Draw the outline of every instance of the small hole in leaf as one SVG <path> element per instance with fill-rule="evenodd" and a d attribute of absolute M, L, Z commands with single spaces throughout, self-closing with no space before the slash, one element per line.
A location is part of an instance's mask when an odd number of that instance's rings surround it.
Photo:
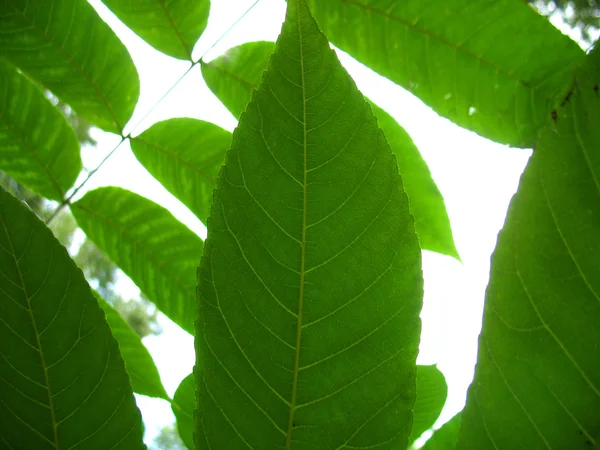
<path fill-rule="evenodd" d="M 471 106 L 469 109 L 468 114 L 471 116 L 477 111 L 475 107 Z"/>

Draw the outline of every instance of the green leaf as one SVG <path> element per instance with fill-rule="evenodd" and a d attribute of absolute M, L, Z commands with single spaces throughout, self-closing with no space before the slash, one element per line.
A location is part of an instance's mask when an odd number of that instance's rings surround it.
<path fill-rule="evenodd" d="M 512 202 L 493 257 L 490 283 L 488 287 L 475 378 L 469 390 L 458 449 L 496 448 L 501 449 L 588 449 L 599 443 L 600 417 L 600 332 L 600 235 L 597 230 L 600 219 L 600 112 L 600 48 L 590 55 L 590 64 L 579 71 L 569 93 L 558 101 L 560 105 L 548 120 L 550 124 L 541 133 L 533 155 L 521 179 L 519 190 Z"/>
<path fill-rule="evenodd" d="M 178 432 L 182 440 L 188 449 L 194 450 L 193 431 L 193 414 L 196 403 L 194 377 L 193 373 L 184 378 L 175 392 L 172 404 L 172 409 L 176 419 Z"/>
<path fill-rule="evenodd" d="M 326 449 L 348 447 L 404 448 L 407 444 L 415 395 L 416 357 L 420 331 L 419 313 L 422 305 L 422 278 L 420 249 L 394 157 L 370 109 L 312 19 L 304 1 L 291 1 L 277 46 L 262 83 L 241 118 L 217 182 L 208 228 L 208 238 L 199 271 L 199 308 L 196 337 L 197 362 L 195 375 L 198 404 L 195 414 L 195 448 L 247 448 Z"/>
<path fill-rule="evenodd" d="M 450 224 L 443 198 L 432 177 L 428 167 L 407 132 L 389 114 L 370 101 L 373 111 L 397 159 L 405 188 L 410 200 L 411 212 L 415 218 L 415 226 L 422 248 L 451 256 L 460 259 L 454 243 Z M 260 82 L 262 74 L 275 47 L 274 43 L 259 41 L 244 44 L 229 50 L 222 56 L 208 63 L 202 62 L 202 73 L 208 86 L 237 119 L 244 111 L 254 89 Z"/>
<path fill-rule="evenodd" d="M 0 57 L 0 168 L 15 179 L 32 190 L 49 199 L 60 201 L 66 192 L 74 183 L 82 167 L 77 137 L 62 114 L 46 99 L 42 91 L 21 74 L 11 65 Z"/>
<path fill-rule="evenodd" d="M 187 0 L 129 0 L 125 2 L 121 0 L 102 0 L 115 14 L 125 24 L 149 44 L 161 52 L 173 57 L 192 61 L 191 54 L 194 46 L 206 27 L 210 9 L 210 0 L 196 0 L 191 2 Z"/>
<path fill-rule="evenodd" d="M 93 242 L 119 267 L 127 274 L 147 297 L 168 317 L 186 331 L 193 334 L 196 307 L 195 296 L 196 281 L 195 274 L 203 249 L 202 240 L 174 217 L 169 211 L 147 199 L 124 189 L 113 187 L 105 187 L 88 192 L 84 197 L 71 206 L 72 213 L 80 227 Z"/>
<path fill-rule="evenodd" d="M 435 365 L 417 366 L 416 389 L 417 395 L 413 413 L 413 422 L 409 442 L 412 443 L 426 431 L 430 429 L 438 418 L 443 408 L 446 401 L 448 388 L 443 374 L 439 371 Z"/>
<path fill-rule="evenodd" d="M 269 59 L 275 48 L 275 43 L 264 41 L 246 43 L 230 49 L 223 55 L 207 63 L 201 59 L 202 76 L 209 88 L 238 120 L 251 98 L 252 92 L 259 86 L 263 73 L 267 67 Z"/>
<path fill-rule="evenodd" d="M 140 414 L 136 406 L 128 376 L 116 342 L 83 274 L 69 257 L 66 250 L 54 237 L 49 230 L 24 204 L 0 188 L 0 447 L 4 449 L 67 449 L 72 448 L 99 449 L 145 449 L 142 442 L 143 428 Z"/>
<path fill-rule="evenodd" d="M 480 0 L 406 0 L 398 2 L 387 0 L 310 0 L 309 4 L 320 27 L 333 44 L 374 70 L 412 92 L 439 114 L 484 137 L 516 147 L 531 147 L 535 141 L 537 130 L 544 124 L 554 97 L 567 86 L 571 79 L 571 70 L 585 56 L 581 49 L 523 1 L 505 0 L 496 1 Z"/>
<path fill-rule="evenodd" d="M 461 422 L 461 413 L 459 413 L 447 422 L 439 429 L 435 431 L 433 435 L 422 448 L 422 450 L 455 450 L 459 434 Z"/>
<path fill-rule="evenodd" d="M 170 399 L 162 384 L 158 370 L 150 354 L 140 338 L 131 328 L 118 312 L 107 302 L 95 292 L 99 305 L 103 310 L 112 333 L 119 345 L 119 348 L 130 378 L 132 387 L 134 392 L 151 397 L 161 398 L 169 401 Z"/>
<path fill-rule="evenodd" d="M 143 166 L 170 192 L 181 201 L 205 224 L 209 214 L 213 191 L 219 170 L 224 161 L 225 153 L 231 142 L 231 133 L 211 123 L 189 118 L 175 118 L 156 123 L 138 137 L 131 140 L 132 151 Z"/>
<path fill-rule="evenodd" d="M 139 95 L 139 81 L 137 71 L 127 50 L 108 26 L 97 14 L 87 1 L 75 0 L 0 0 L 0 57 L 5 57 L 33 79 L 48 89 L 91 123 L 107 131 L 120 133 L 132 114 Z"/>

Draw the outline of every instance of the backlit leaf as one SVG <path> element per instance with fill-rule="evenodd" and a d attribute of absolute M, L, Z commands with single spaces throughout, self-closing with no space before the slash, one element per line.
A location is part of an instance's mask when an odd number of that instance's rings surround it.
<path fill-rule="evenodd" d="M 600 47 L 588 57 L 589 61 L 578 73 L 569 93 L 556 101 L 560 105 L 548 120 L 550 124 L 541 133 L 533 155 L 521 179 L 519 190 L 512 202 L 492 260 L 491 277 L 487 292 L 475 377 L 468 394 L 458 449 L 588 449 L 598 444 L 600 425 L 600 332 L 600 233 L 600 96 L 598 92 L 600 81 Z"/>
<path fill-rule="evenodd" d="M 404 448 L 408 442 L 415 394 L 416 356 L 419 339 L 422 280 L 420 250 L 395 159 L 369 107 L 310 16 L 304 1 L 289 1 L 287 17 L 263 82 L 242 116 L 218 181 L 208 225 L 208 239 L 199 272 L 199 310 L 197 323 L 195 376 L 198 404 L 195 414 L 195 442 L 198 449 L 276 448 L 317 450 L 350 447 Z"/>
<path fill-rule="evenodd" d="M 96 297 L 100 306 L 103 310 L 112 333 L 119 345 L 120 352 L 123 358 L 131 383 L 134 392 L 151 397 L 162 398 L 169 401 L 169 397 L 162 384 L 158 370 L 150 354 L 140 338 L 127 323 L 119 313 L 107 302 L 96 293 Z"/>
<path fill-rule="evenodd" d="M 143 427 L 117 342 L 112 336 L 108 324 L 81 271 L 69 257 L 66 250 L 54 237 L 51 232 L 25 205 L 0 188 L 0 447 L 4 449 L 123 449 L 145 449 L 142 441 Z"/>
<path fill-rule="evenodd" d="M 492 140 L 518 147 L 530 147 L 534 144 L 537 131 L 545 122 L 555 96 L 567 86 L 571 79 L 571 70 L 584 56 L 581 49 L 523 1 L 505 0 L 434 0 L 425 2 L 421 0 L 309 0 L 317 22 L 332 43 L 369 67 L 415 94 L 439 114 L 466 128 Z"/>
<path fill-rule="evenodd" d="M 455 247 L 450 224 L 443 198 L 432 177 L 428 167 L 407 132 L 389 114 L 370 101 L 371 106 L 381 128 L 384 132 L 392 150 L 396 156 L 406 192 L 409 196 L 411 212 L 415 218 L 415 226 L 422 248 L 459 258 L 458 252 Z M 262 74 L 275 47 L 275 43 L 259 41 L 244 44 L 229 50 L 222 56 L 208 63 L 202 63 L 202 73 L 208 86 L 230 111 L 238 119 L 250 100 L 252 91 L 260 82 Z"/>
<path fill-rule="evenodd" d="M 206 27 L 210 9 L 210 0 L 169 0 L 102 0 L 128 27 L 156 49 L 170 56 L 181 59 L 192 60 L 191 55 L 194 45 Z"/>
<path fill-rule="evenodd" d="M 422 448 L 422 450 L 455 450 L 458 439 L 460 428 L 462 414 L 458 413 L 447 422 L 439 429 L 435 431 L 433 435 Z"/>
<path fill-rule="evenodd" d="M 231 142 L 231 133 L 211 123 L 189 118 L 174 118 L 157 123 L 131 141 L 132 151 L 143 166 L 170 192 L 181 201 L 205 224 L 210 211 L 213 191 L 219 170 L 224 161 L 225 153 Z"/>
<path fill-rule="evenodd" d="M 413 421 L 409 442 L 413 442 L 434 425 L 440 414 L 446 401 L 448 388 L 444 376 L 435 365 L 430 365 L 426 366 L 420 365 L 417 368 L 416 386 L 417 392 L 417 398 L 414 406 Z"/>
<path fill-rule="evenodd" d="M 182 440 L 189 450 L 194 450 L 193 431 L 193 415 L 196 402 L 195 395 L 195 390 L 194 377 L 192 373 L 182 380 L 175 393 L 172 404 L 172 409 L 176 419 L 178 432 Z"/>
<path fill-rule="evenodd" d="M 77 137 L 62 114 L 46 99 L 42 91 L 16 70 L 14 66 L 0 58 L 0 169 L 25 186 L 45 197 L 54 200 L 62 200 L 65 193 L 74 183 L 82 167 Z"/>
<path fill-rule="evenodd" d="M 0 0 L 0 56 L 5 57 L 29 76 L 51 91 L 91 123 L 107 131 L 120 133 L 131 116 L 139 95 L 139 81 L 137 71 L 127 50 L 114 33 L 86 0 Z"/>
<path fill-rule="evenodd" d="M 71 210 L 78 224 L 90 239 L 119 267 L 127 274 L 147 297 L 168 317 L 185 330 L 193 334 L 196 306 L 195 297 L 196 279 L 195 274 L 202 252 L 203 244 L 201 239 L 176 219 L 166 209 L 147 199 L 124 189 L 113 187 L 105 187 L 88 192 L 84 197 L 71 206 Z"/>

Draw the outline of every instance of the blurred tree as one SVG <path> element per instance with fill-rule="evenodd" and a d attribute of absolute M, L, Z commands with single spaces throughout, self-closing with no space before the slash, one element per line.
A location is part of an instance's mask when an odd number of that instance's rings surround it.
<path fill-rule="evenodd" d="M 158 435 L 154 440 L 153 447 L 152 445 L 151 450 L 188 450 L 184 444 L 181 439 L 175 426 L 175 424 L 171 424 L 171 425 L 163 427 L 160 431 Z"/>
<path fill-rule="evenodd" d="M 571 28 L 580 30 L 582 38 L 588 47 L 593 43 L 594 35 L 600 28 L 600 0 L 532 0 L 528 2 L 543 15 L 548 16 L 555 14 L 559 14 L 560 16 Z"/>

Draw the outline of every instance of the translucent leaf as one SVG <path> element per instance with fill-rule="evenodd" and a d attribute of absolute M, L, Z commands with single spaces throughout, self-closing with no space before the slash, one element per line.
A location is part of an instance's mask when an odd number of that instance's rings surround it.
<path fill-rule="evenodd" d="M 145 449 L 142 442 L 143 428 L 140 414 L 136 406 L 128 376 L 116 342 L 100 308 L 81 272 L 49 229 L 22 203 L 0 188 L 0 447 L 4 449 Z"/>
<path fill-rule="evenodd" d="M 192 60 L 191 55 L 194 46 L 206 27 L 210 9 L 210 0 L 195 0 L 191 2 L 187 0 L 173 0 L 169 1 L 161 0 L 102 0 L 126 25 L 148 43 L 158 50 L 170 56 L 181 59 Z"/>
<path fill-rule="evenodd" d="M 589 449 L 599 444 L 600 416 L 600 332 L 600 235 L 597 228 L 600 223 L 600 124 L 600 47 L 589 56 L 589 63 L 579 71 L 568 94 L 557 101 L 558 107 L 548 117 L 549 124 L 541 133 L 533 155 L 521 179 L 519 190 L 511 203 L 505 226 L 501 233 L 493 256 L 490 283 L 488 287 L 475 377 L 468 394 L 458 449 L 494 448 L 499 449 Z"/>
<path fill-rule="evenodd" d="M 131 116 L 139 95 L 139 81 L 137 71 L 127 50 L 114 33 L 86 1 L 76 0 L 0 0 L 0 56 L 5 57 L 33 79 L 51 91 L 91 123 L 107 131 L 120 133 Z"/>
<path fill-rule="evenodd" d="M 433 427 L 441 412 L 446 401 L 448 388 L 443 374 L 439 371 L 435 365 L 429 365 L 425 366 L 419 365 L 417 368 L 416 389 L 417 395 L 413 415 L 413 422 L 409 442 L 413 442 L 418 438 L 426 431 Z"/>
<path fill-rule="evenodd" d="M 425 2 L 421 0 L 309 0 L 317 22 L 333 44 L 369 67 L 415 94 L 439 114 L 484 137 L 516 147 L 531 147 L 535 142 L 537 131 L 545 122 L 555 96 L 567 86 L 571 78 L 571 70 L 585 57 L 581 49 L 523 1 L 503 0 L 436 0 Z"/>
<path fill-rule="evenodd" d="M 0 169 L 28 188 L 47 198 L 60 201 L 66 192 L 74 183 L 82 167 L 77 137 L 62 114 L 46 99 L 42 91 L 16 70 L 16 68 L 0 58 Z"/>
<path fill-rule="evenodd" d="M 231 133 L 211 123 L 189 118 L 175 118 L 156 123 L 143 133 L 130 141 L 132 151 L 143 166 L 170 192 L 181 201 L 205 224 L 210 211 L 213 191 L 219 170 L 224 161 L 225 153 L 231 142 Z"/>
<path fill-rule="evenodd" d="M 162 398 L 169 401 L 170 399 L 162 384 L 158 370 L 150 354 L 140 338 L 131 328 L 119 313 L 107 302 L 96 293 L 95 294 L 100 306 L 103 310 L 112 333 L 119 345 L 119 348 L 130 378 L 132 387 L 134 392 L 151 397 Z"/>
<path fill-rule="evenodd" d="M 175 393 L 172 405 L 172 409 L 177 421 L 177 429 L 182 440 L 189 450 L 194 450 L 193 431 L 193 414 L 196 402 L 195 395 L 194 375 L 192 373 L 182 380 Z"/>
<path fill-rule="evenodd" d="M 422 450 L 455 450 L 459 434 L 462 414 L 458 413 L 451 419 L 447 422 L 439 429 L 434 432 L 433 435 L 422 448 Z"/>
<path fill-rule="evenodd" d="M 316 26 L 303 1 L 290 1 L 286 20 L 265 77 L 242 116 L 217 183 L 208 228 L 208 238 L 199 271 L 199 307 L 196 338 L 197 362 L 195 376 L 198 404 L 194 417 L 196 448 L 278 448 L 315 450 L 348 447 L 406 448 L 415 396 L 416 355 L 419 341 L 422 282 L 420 250 L 395 159 L 367 103 Z"/>
<path fill-rule="evenodd" d="M 193 334 L 196 307 L 195 296 L 196 281 L 195 274 L 203 250 L 203 244 L 201 239 L 176 219 L 166 209 L 143 197 L 121 188 L 105 187 L 88 192 L 85 196 L 71 206 L 71 210 L 78 224 L 90 239 L 120 268 L 127 274 L 147 297 L 168 317 L 185 330 Z"/>
<path fill-rule="evenodd" d="M 432 177 L 428 167 L 407 132 L 389 114 L 370 101 L 372 109 L 397 159 L 405 188 L 410 200 L 411 213 L 415 216 L 415 226 L 422 248 L 459 258 L 458 252 L 455 247 L 450 224 L 443 198 Z M 230 111 L 238 119 L 250 100 L 252 91 L 260 82 L 262 74 L 275 47 L 275 43 L 260 41 L 243 44 L 229 50 L 222 56 L 208 63 L 202 62 L 202 73 L 208 86 Z"/>

